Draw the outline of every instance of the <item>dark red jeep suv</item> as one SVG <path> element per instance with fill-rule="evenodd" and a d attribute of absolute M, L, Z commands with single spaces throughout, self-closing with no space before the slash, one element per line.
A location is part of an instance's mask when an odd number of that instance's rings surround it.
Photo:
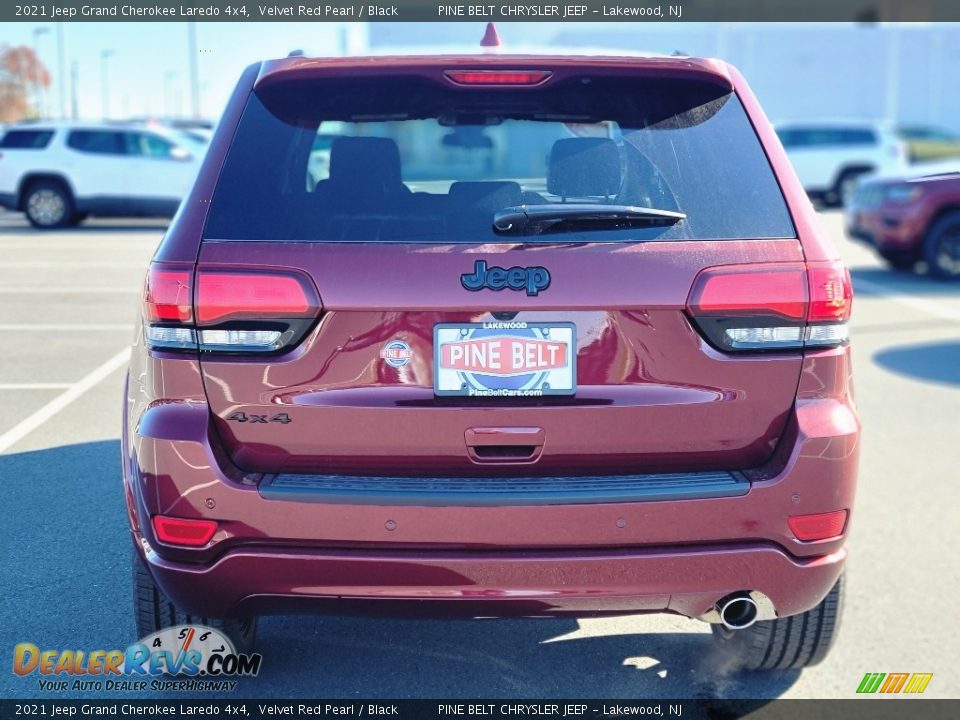
<path fill-rule="evenodd" d="M 482 56 L 281 60 L 256 64 L 244 72 L 216 131 L 195 186 L 168 230 L 149 268 L 127 385 L 123 439 L 124 485 L 134 545 L 135 612 L 141 636 L 176 622 L 205 621 L 249 648 L 258 614 L 360 612 L 480 617 L 674 613 L 712 623 L 716 640 L 748 668 L 799 668 L 822 660 L 835 636 L 859 445 L 846 331 L 853 298 L 848 273 L 824 235 L 776 137 L 741 75 L 723 62 L 679 57 Z"/>
<path fill-rule="evenodd" d="M 860 183 L 846 209 L 845 218 L 848 235 L 874 247 L 877 253 L 893 268 L 899 270 L 913 270 L 919 260 L 925 261 L 930 275 L 941 280 L 960 280 L 960 172 L 955 171 L 908 178 L 883 178 L 869 179 Z"/>

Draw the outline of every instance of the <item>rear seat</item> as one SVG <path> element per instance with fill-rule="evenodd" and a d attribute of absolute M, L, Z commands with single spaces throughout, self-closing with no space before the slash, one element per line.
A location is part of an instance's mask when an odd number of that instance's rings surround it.
<path fill-rule="evenodd" d="M 447 196 L 447 229 L 461 240 L 473 234 L 479 234 L 488 238 L 495 212 L 506 207 L 516 206 L 522 204 L 522 189 L 518 182 L 507 181 L 461 181 L 452 183 Z"/>
<path fill-rule="evenodd" d="M 318 182 L 314 192 L 327 208 L 339 213 L 386 213 L 394 210 L 411 192 L 402 182 L 400 156 L 396 142 L 388 138 L 343 136 L 334 140 L 331 149 L 329 178 Z"/>
<path fill-rule="evenodd" d="M 607 138 L 568 138 L 556 141 L 551 150 L 547 176 L 547 191 L 565 200 L 569 198 L 614 199 L 621 188 L 621 168 L 619 151 L 615 142 Z"/>

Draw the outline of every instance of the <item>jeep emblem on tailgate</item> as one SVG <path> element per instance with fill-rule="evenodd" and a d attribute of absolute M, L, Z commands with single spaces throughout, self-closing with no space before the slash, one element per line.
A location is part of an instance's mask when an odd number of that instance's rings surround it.
<path fill-rule="evenodd" d="M 549 287 L 551 279 L 549 271 L 542 266 L 524 267 L 515 266 L 508 269 L 496 266 L 488 268 L 485 260 L 477 260 L 472 274 L 465 273 L 461 275 L 460 280 L 463 287 L 470 291 L 477 291 L 486 288 L 497 291 L 507 288 L 514 290 L 526 290 L 527 296 L 535 296 L 541 291 Z"/>

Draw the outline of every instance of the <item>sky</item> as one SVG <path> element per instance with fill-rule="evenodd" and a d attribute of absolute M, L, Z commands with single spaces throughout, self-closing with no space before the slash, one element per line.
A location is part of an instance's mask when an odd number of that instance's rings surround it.
<path fill-rule="evenodd" d="M 56 25 L 64 25 L 67 76 L 73 60 L 77 63 L 79 116 L 85 118 L 102 117 L 102 51 L 114 51 L 106 61 L 109 112 L 112 119 L 146 115 L 190 115 L 188 23 L 94 23 L 5 23 L 0 26 L 0 44 L 35 46 L 54 79 L 47 92 L 46 107 L 50 116 L 60 115 L 60 76 Z M 302 49 L 309 55 L 341 55 L 344 51 L 363 52 L 366 48 L 367 23 L 220 23 L 196 22 L 201 115 L 214 118 L 219 114 L 243 68 L 258 60 L 287 56 L 291 50 Z M 519 24 L 501 30 L 502 35 L 515 38 L 548 37 L 558 31 L 551 23 Z M 439 24 L 422 24 L 423 37 L 435 39 Z M 463 23 L 472 27 L 478 44 L 485 24 Z M 38 28 L 47 32 L 33 33 Z"/>
<path fill-rule="evenodd" d="M 848 117 L 895 116 L 898 120 L 931 122 L 960 132 L 960 96 L 956 92 L 956 78 L 960 76 L 960 24 L 888 24 L 878 29 L 845 23 L 496 23 L 506 51 L 548 47 L 561 54 L 568 47 L 602 47 L 669 52 L 676 50 L 729 59 L 747 76 L 771 117 L 821 117 L 828 113 Z M 78 71 L 78 110 L 81 118 L 100 118 L 106 98 L 110 119 L 192 115 L 188 47 L 189 23 L 114 23 L 78 22 L 70 23 L 0 23 L 0 44 L 37 46 L 41 59 L 53 73 L 53 84 L 46 95 L 47 116 L 60 116 L 60 79 L 57 29 L 64 26 L 67 74 L 74 60 Z M 431 23 L 297 23 L 195 23 L 201 116 L 216 120 L 244 67 L 259 60 L 282 57 L 299 48 L 310 56 L 334 56 L 394 48 L 404 52 L 436 52 L 450 46 L 478 49 L 485 22 Z M 105 64 L 109 82 L 102 83 Z M 103 62 L 102 51 L 113 51 Z"/>
<path fill-rule="evenodd" d="M 103 114 L 102 50 L 114 51 L 107 61 L 109 115 L 114 118 L 147 115 L 190 115 L 188 22 L 173 23 L 64 23 L 67 75 L 73 60 L 77 62 L 78 108 L 81 118 L 97 118 Z M 291 50 L 312 48 L 318 54 L 340 54 L 343 46 L 344 23 L 196 23 L 201 116 L 217 117 L 244 67 L 260 59 L 286 56 Z M 0 26 L 0 44 L 34 46 L 35 28 L 47 28 L 48 32 L 36 36 L 36 46 L 41 59 L 54 76 L 47 94 L 47 106 L 51 115 L 58 116 L 60 108 L 60 79 L 56 23 L 5 23 Z"/>

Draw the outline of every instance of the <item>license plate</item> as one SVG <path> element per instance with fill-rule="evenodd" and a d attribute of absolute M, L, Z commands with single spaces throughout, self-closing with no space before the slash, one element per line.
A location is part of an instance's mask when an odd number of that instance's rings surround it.
<path fill-rule="evenodd" d="M 570 395 L 575 394 L 576 372 L 575 326 L 571 323 L 488 322 L 484 323 L 445 323 L 434 326 L 434 388 L 436 396 L 487 397 L 528 397 Z"/>

